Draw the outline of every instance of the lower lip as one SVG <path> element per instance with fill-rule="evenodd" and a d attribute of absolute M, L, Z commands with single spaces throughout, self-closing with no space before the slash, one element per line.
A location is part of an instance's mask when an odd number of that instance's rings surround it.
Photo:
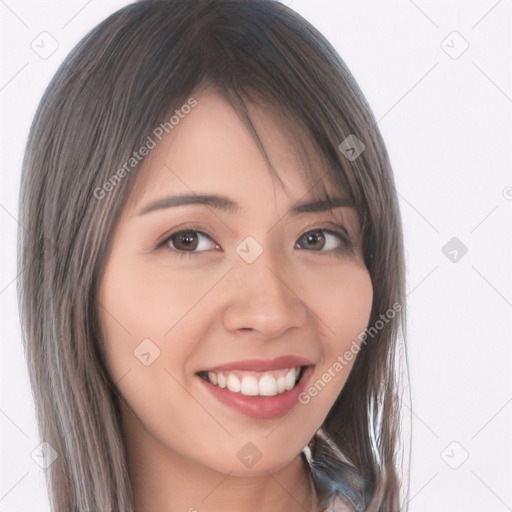
<path fill-rule="evenodd" d="M 274 396 L 247 396 L 240 393 L 231 392 L 226 388 L 221 388 L 207 381 L 203 377 L 198 377 L 214 397 L 220 401 L 241 413 L 253 418 L 267 419 L 279 417 L 292 409 L 298 402 L 298 398 L 305 388 L 313 370 L 313 366 L 308 366 L 304 371 L 298 383 L 293 389 Z"/>

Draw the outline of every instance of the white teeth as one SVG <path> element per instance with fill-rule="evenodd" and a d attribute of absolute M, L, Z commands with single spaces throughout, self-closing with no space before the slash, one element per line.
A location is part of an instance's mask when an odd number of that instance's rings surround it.
<path fill-rule="evenodd" d="M 240 393 L 247 396 L 274 396 L 290 390 L 294 388 L 301 368 L 299 367 L 289 369 L 275 370 L 263 373 L 261 372 L 243 372 L 245 371 L 220 372 L 209 371 L 207 374 L 209 382 L 222 388 L 227 388 L 230 392 Z"/>
<path fill-rule="evenodd" d="M 294 369 L 291 369 L 287 374 L 285 378 L 285 388 L 286 390 L 290 390 L 294 388 L 295 382 L 296 374 Z"/>
<path fill-rule="evenodd" d="M 226 379 L 223 373 L 221 372 L 220 371 L 217 375 L 217 385 L 222 388 L 226 388 Z"/>
<path fill-rule="evenodd" d="M 246 376 L 242 378 L 241 387 L 241 393 L 245 395 L 252 396 L 257 396 L 259 392 L 259 387 L 258 382 L 256 378 L 252 376 Z"/>
<path fill-rule="evenodd" d="M 259 394 L 263 396 L 273 396 L 277 395 L 277 383 L 275 377 L 267 374 L 262 376 L 259 382 Z"/>
<path fill-rule="evenodd" d="M 227 378 L 227 382 L 226 386 L 230 391 L 238 393 L 241 389 L 241 386 L 240 379 L 236 376 L 232 374 L 229 374 Z"/>

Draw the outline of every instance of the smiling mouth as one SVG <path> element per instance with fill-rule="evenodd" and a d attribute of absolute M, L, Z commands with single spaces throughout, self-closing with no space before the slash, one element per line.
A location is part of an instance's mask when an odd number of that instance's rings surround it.
<path fill-rule="evenodd" d="M 299 366 L 295 367 L 264 371 L 264 372 L 237 370 L 213 371 L 199 371 L 197 375 L 216 387 L 226 389 L 232 392 L 247 396 L 277 396 L 293 389 L 299 382 L 307 366 Z"/>

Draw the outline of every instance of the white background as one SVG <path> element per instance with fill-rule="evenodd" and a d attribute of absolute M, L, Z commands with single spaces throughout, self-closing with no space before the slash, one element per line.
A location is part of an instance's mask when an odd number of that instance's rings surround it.
<path fill-rule="evenodd" d="M 411 512 L 512 512 L 512 274 L 512 193 L 511 156 L 512 58 L 511 43 L 512 1 L 506 0 L 441 1 L 411 0 L 382 1 L 294 0 L 289 5 L 314 24 L 333 44 L 355 76 L 372 107 L 390 153 L 399 193 L 405 231 L 408 271 L 408 328 L 407 337 L 413 400 L 404 404 L 405 410 L 412 409 Z M 67 53 L 92 27 L 128 2 L 110 0 L 34 1 L 0 0 L 2 63 L 0 80 L 1 158 L 0 220 L 1 224 L 0 274 L 0 371 L 0 512 L 48 511 L 43 470 L 30 458 L 38 443 L 31 393 L 22 349 L 16 301 L 16 260 L 17 200 L 22 156 L 30 124 L 43 91 Z M 44 30 L 59 44 L 56 52 L 44 60 L 30 47 L 40 42 Z M 468 248 L 468 253 L 453 263 L 441 250 L 455 236 Z M 458 57 L 465 39 L 470 47 Z"/>

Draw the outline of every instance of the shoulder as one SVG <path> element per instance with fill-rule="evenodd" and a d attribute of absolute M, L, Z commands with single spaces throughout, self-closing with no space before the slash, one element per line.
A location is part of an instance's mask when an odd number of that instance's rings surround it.
<path fill-rule="evenodd" d="M 355 509 L 351 505 L 348 500 L 338 493 L 334 493 L 336 494 L 331 498 L 327 507 L 324 512 L 355 512 Z"/>

